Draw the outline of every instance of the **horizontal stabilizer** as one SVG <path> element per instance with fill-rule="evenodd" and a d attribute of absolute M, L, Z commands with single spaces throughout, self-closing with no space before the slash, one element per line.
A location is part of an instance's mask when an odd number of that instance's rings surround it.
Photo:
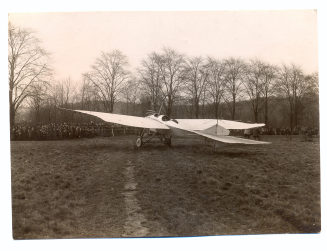
<path fill-rule="evenodd" d="M 237 137 L 221 135 L 213 135 L 200 132 L 196 131 L 194 131 L 194 133 L 207 138 L 225 143 L 234 144 L 252 144 L 250 145 L 257 144 L 270 144 L 270 142 L 259 141 L 246 139 Z"/>

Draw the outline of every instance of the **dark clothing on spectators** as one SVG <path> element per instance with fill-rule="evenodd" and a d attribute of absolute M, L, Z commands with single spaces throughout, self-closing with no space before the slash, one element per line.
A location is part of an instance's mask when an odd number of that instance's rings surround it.
<path fill-rule="evenodd" d="M 135 134 L 136 130 L 135 128 L 128 128 L 118 125 L 106 123 L 89 123 L 79 124 L 57 123 L 51 123 L 49 124 L 39 124 L 35 125 L 25 124 L 19 124 L 14 126 L 12 130 L 12 140 L 52 140 L 69 139 L 90 137 L 101 136 L 112 136 L 113 130 L 115 135 L 130 134 Z"/>

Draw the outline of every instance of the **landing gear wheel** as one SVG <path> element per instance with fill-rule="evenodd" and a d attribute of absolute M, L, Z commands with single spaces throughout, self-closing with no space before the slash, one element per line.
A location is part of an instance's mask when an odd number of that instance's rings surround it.
<path fill-rule="evenodd" d="M 142 141 L 142 137 L 138 136 L 136 139 L 135 144 L 135 148 L 138 149 L 141 147 L 143 142 Z"/>

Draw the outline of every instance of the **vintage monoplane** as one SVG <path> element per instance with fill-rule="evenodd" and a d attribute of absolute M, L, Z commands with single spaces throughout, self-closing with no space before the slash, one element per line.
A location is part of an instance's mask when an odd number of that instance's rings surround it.
<path fill-rule="evenodd" d="M 91 111 L 77 110 L 73 110 L 61 108 L 61 109 L 86 114 L 97 117 L 106 122 L 111 123 L 118 124 L 129 127 L 136 127 L 142 129 L 135 142 L 135 147 L 139 148 L 146 143 L 150 142 L 150 140 L 156 137 L 169 146 L 171 146 L 171 140 L 172 136 L 179 136 L 196 135 L 219 142 L 233 144 L 268 144 L 271 142 L 266 142 L 231 136 L 229 136 L 231 130 L 244 130 L 262 127 L 266 124 L 252 123 L 246 123 L 234 121 L 218 119 L 172 119 L 165 115 L 161 115 L 157 113 L 153 113 L 145 117 L 134 116 L 117 114 Z"/>

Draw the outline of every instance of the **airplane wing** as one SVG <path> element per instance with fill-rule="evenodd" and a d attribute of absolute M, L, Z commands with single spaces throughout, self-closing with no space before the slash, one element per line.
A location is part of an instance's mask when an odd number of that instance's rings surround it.
<path fill-rule="evenodd" d="M 222 135 L 215 135 L 204 133 L 198 131 L 194 131 L 192 132 L 201 136 L 225 143 L 234 144 L 270 144 L 270 142 L 259 141 L 255 140 L 251 140 L 237 137 Z"/>
<path fill-rule="evenodd" d="M 177 119 L 179 125 L 184 128 L 190 130 L 204 130 L 217 125 L 217 120 L 215 119 Z M 218 121 L 218 125 L 228 130 L 231 129 L 241 129 L 239 130 L 255 128 L 264 126 L 266 124 L 260 123 L 248 123 L 233 121 L 227 120 L 223 120 L 219 119 Z"/>
<path fill-rule="evenodd" d="M 217 135 L 216 132 L 217 120 L 205 119 L 195 120 L 197 119 L 179 119 L 177 124 L 171 121 L 165 124 L 173 129 L 177 129 L 185 131 L 204 137 L 208 138 L 225 143 L 234 144 L 270 144 L 270 142 L 259 141 L 230 136 L 228 136 L 229 132 L 228 129 L 246 129 L 259 127 L 265 124 L 251 124 L 239 122 L 219 120 L 218 124 L 220 128 L 219 129 L 219 133 L 222 135 Z"/>
<path fill-rule="evenodd" d="M 78 110 L 74 110 L 62 108 L 59 109 L 65 110 L 82 113 L 97 117 L 101 119 L 106 122 L 118 124 L 126 126 L 143 128 L 156 129 L 170 129 L 169 127 L 159 122 L 149 118 L 145 117 L 141 117 L 125 115 L 109 113 L 99 112 L 90 111 Z"/>

